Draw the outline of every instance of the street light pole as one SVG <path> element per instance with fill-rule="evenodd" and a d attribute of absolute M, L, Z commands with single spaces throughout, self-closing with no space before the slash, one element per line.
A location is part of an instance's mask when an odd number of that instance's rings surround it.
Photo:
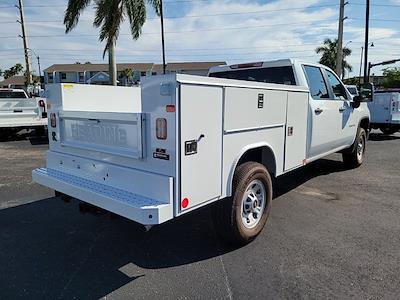
<path fill-rule="evenodd" d="M 366 0 L 366 18 L 365 33 L 365 37 L 364 56 L 364 83 L 368 82 L 369 81 L 368 74 L 368 57 L 369 37 L 369 27 L 370 7 L 370 0 Z"/>
<path fill-rule="evenodd" d="M 360 62 L 359 77 L 359 84 L 361 84 L 362 67 L 363 65 L 363 56 L 364 48 L 362 45 L 361 50 L 361 57 Z"/>
<path fill-rule="evenodd" d="M 39 79 L 41 76 L 41 71 L 40 58 L 33 49 L 29 48 L 28 51 L 30 51 L 35 57 L 37 59 L 38 65 Z"/>
<path fill-rule="evenodd" d="M 39 73 L 39 78 L 41 78 L 41 69 L 40 62 L 40 58 L 41 57 L 37 56 L 38 65 Z"/>
<path fill-rule="evenodd" d="M 162 43 L 162 47 L 163 65 L 163 74 L 166 74 L 166 66 L 165 49 L 165 45 L 164 28 L 164 23 L 163 8 L 163 4 L 162 0 L 160 0 L 160 8 L 161 26 Z"/>
<path fill-rule="evenodd" d="M 374 63 L 373 65 L 370 61 L 368 64 L 368 79 L 369 81 L 370 73 L 370 72 L 373 67 L 387 65 L 393 64 L 399 62 L 400 62 L 400 59 L 395 59 L 393 60 L 385 61 L 378 63 Z"/>

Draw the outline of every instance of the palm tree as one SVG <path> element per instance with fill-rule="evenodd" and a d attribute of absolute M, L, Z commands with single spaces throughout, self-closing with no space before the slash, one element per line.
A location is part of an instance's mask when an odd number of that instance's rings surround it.
<path fill-rule="evenodd" d="M 319 47 L 315 50 L 317 54 L 322 54 L 320 61 L 320 63 L 327 66 L 333 70 L 337 69 L 336 68 L 337 47 L 338 41 L 337 39 L 333 40 L 332 40 L 328 38 L 324 40 L 323 44 L 324 46 Z M 353 70 L 352 66 L 344 59 L 352 54 L 352 50 L 344 46 L 343 51 L 343 74 L 337 74 L 343 77 L 344 79 L 346 70 L 350 72 Z"/>
<path fill-rule="evenodd" d="M 103 54 L 103 58 L 108 51 L 109 59 L 109 66 L 110 82 L 116 86 L 116 77 L 115 46 L 116 41 L 119 35 L 120 27 L 124 20 L 128 18 L 133 39 L 136 40 L 140 37 L 142 27 L 146 20 L 146 2 L 152 6 L 158 15 L 160 15 L 160 0 L 94 0 L 96 12 L 93 24 L 96 28 L 100 28 L 100 32 L 99 39 L 101 42 L 106 41 L 106 45 Z M 64 24 L 66 27 L 66 33 L 68 33 L 77 26 L 81 13 L 91 4 L 92 0 L 69 0 L 64 19 Z"/>
<path fill-rule="evenodd" d="M 133 80 L 134 70 L 132 69 L 125 69 L 121 72 L 120 76 L 125 79 L 125 85 L 131 85 L 129 84 L 133 82 Z"/>

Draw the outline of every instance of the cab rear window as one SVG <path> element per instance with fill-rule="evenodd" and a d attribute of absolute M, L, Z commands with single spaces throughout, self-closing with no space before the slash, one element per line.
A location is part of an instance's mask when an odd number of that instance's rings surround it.
<path fill-rule="evenodd" d="M 296 85 L 296 82 L 293 69 L 291 66 L 285 66 L 283 67 L 278 67 L 262 68 L 254 69 L 236 70 L 221 72 L 210 73 L 210 77 L 241 80 L 250 81 L 269 83 L 280 84 L 292 85 Z"/>

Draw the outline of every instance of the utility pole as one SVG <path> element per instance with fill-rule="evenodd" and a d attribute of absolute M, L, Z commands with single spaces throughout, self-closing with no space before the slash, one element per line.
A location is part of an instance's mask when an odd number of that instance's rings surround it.
<path fill-rule="evenodd" d="M 366 0 L 366 17 L 365 36 L 364 56 L 364 83 L 365 83 L 369 82 L 368 73 L 369 66 L 368 62 L 368 58 L 369 38 L 369 27 L 370 7 L 370 0 Z"/>
<path fill-rule="evenodd" d="M 165 50 L 165 46 L 164 29 L 164 23 L 163 8 L 163 4 L 162 0 L 160 0 L 160 8 L 161 26 L 162 43 L 162 47 L 163 65 L 163 74 L 166 74 L 166 65 Z"/>
<path fill-rule="evenodd" d="M 32 85 L 32 73 L 31 60 L 29 56 L 28 50 L 29 50 L 28 44 L 28 40 L 26 36 L 25 21 L 24 9 L 24 5 L 22 2 L 22 0 L 18 0 L 19 4 L 20 5 L 14 5 L 19 9 L 19 13 L 21 17 L 21 20 L 17 21 L 17 22 L 21 24 L 22 32 L 22 39 L 24 43 L 24 53 L 25 57 L 26 73 L 26 81 L 28 85 Z"/>
<path fill-rule="evenodd" d="M 24 49 L 24 53 L 26 66 L 26 74 L 27 82 L 28 86 L 32 84 L 31 59 L 30 61 L 30 59 L 28 51 L 29 50 L 27 38 L 25 25 L 25 21 L 23 5 L 23 0 L 18 0 L 20 5 L 16 5 L 20 12 L 20 20 L 18 21 L 21 25 L 22 31 L 22 36 Z"/>
<path fill-rule="evenodd" d="M 343 71 L 342 73 L 343 61 L 343 33 L 344 21 L 347 17 L 344 17 L 344 13 L 345 5 L 349 3 L 344 1 L 346 0 L 340 0 L 340 6 L 339 21 L 338 38 L 337 49 L 336 72 L 338 76 L 342 77 Z"/>

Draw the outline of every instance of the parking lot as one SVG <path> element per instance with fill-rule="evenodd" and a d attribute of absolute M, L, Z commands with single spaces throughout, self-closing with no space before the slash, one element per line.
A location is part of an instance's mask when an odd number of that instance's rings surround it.
<path fill-rule="evenodd" d="M 32 183 L 30 173 L 33 168 L 44 166 L 47 145 L 42 139 L 23 136 L 13 141 L 0 142 L 0 298 L 58 299 L 129 298 L 215 299 L 220 298 L 242 299 L 303 298 L 325 298 L 396 299 L 400 293 L 400 134 L 389 136 L 373 133 L 368 144 L 366 162 L 360 169 L 344 170 L 339 154 L 317 161 L 276 181 L 272 214 L 266 227 L 257 240 L 247 246 L 237 249 L 226 247 L 217 239 L 211 222 L 209 209 L 204 209 L 154 228 L 147 234 L 141 226 L 127 220 L 106 215 L 97 216 L 79 213 L 77 200 L 67 204 L 54 196 L 54 192 Z"/>

